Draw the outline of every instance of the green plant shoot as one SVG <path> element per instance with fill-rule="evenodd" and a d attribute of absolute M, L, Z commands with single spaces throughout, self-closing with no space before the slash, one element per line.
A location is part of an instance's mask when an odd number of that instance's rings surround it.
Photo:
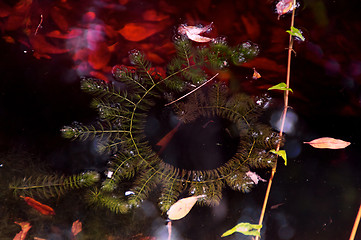
<path fill-rule="evenodd" d="M 281 83 L 280 83 L 269 88 L 267 89 L 270 90 L 280 90 L 284 91 L 288 90 L 292 92 L 294 91 L 292 89 L 287 87 L 287 85 L 283 82 Z"/>
<path fill-rule="evenodd" d="M 291 29 L 286 31 L 288 33 L 292 36 L 299 38 L 302 41 L 306 40 L 305 39 L 300 30 L 292 26 L 291 25 Z"/>
<path fill-rule="evenodd" d="M 231 229 L 222 234 L 221 238 L 222 237 L 228 236 L 236 232 L 239 232 L 245 235 L 256 236 L 260 236 L 259 228 L 260 230 L 262 227 L 262 225 L 246 223 L 239 223 Z"/>
<path fill-rule="evenodd" d="M 285 150 L 281 150 L 277 151 L 273 149 L 271 150 L 270 151 L 270 152 L 276 154 L 284 159 L 284 163 L 286 167 L 287 165 L 287 157 L 286 152 Z"/>

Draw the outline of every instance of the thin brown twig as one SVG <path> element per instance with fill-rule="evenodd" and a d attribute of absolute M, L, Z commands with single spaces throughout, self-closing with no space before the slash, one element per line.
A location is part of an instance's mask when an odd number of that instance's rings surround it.
<path fill-rule="evenodd" d="M 165 106 L 171 105 L 172 104 L 180 100 L 196 91 L 211 81 L 220 74 L 218 73 L 215 74 L 215 75 L 205 82 L 196 88 L 186 94 L 175 100 L 171 102 L 164 105 Z"/>
<path fill-rule="evenodd" d="M 37 35 L 38 31 L 40 28 L 43 21 L 43 16 L 41 13 L 40 17 L 40 21 L 35 31 L 34 35 Z"/>
<path fill-rule="evenodd" d="M 288 106 L 289 94 L 290 82 L 291 60 L 293 49 L 293 36 L 291 35 L 290 34 L 289 39 L 288 55 L 287 68 L 287 73 L 286 80 L 287 90 L 285 90 L 284 95 L 284 106 L 281 118 L 281 124 L 279 134 L 280 139 L 282 139 L 285 122 Z M 271 188 L 274 176 L 276 172 L 277 165 L 277 161 L 272 169 L 271 176 L 270 176 L 266 192 L 263 204 L 259 221 L 259 225 L 262 225 L 268 201 Z M 291 29 L 294 25 L 295 9 L 295 6 L 292 12 L 291 23 Z M 281 141 L 279 141 L 278 145 L 277 143 L 276 151 L 280 150 Z M 292 3 L 296 6 L 296 0 Z M 259 236 L 257 236 L 255 240 L 259 240 Z"/>
<path fill-rule="evenodd" d="M 358 226 L 360 221 L 361 215 L 361 205 L 360 205 L 358 213 L 355 219 L 354 226 L 353 226 L 351 234 L 349 240 L 354 240 Z"/>

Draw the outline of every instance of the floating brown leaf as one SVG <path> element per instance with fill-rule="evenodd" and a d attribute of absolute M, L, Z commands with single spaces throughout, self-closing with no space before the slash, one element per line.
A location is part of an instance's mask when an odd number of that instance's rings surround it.
<path fill-rule="evenodd" d="M 185 35 L 191 40 L 197 42 L 209 42 L 214 39 L 207 37 L 199 35 L 206 32 L 210 31 L 213 23 L 210 24 L 204 27 L 190 26 L 184 25 L 186 24 L 181 24 L 178 28 L 178 33 L 184 35 Z"/>
<path fill-rule="evenodd" d="M 293 10 L 293 9 L 298 6 L 294 4 L 294 0 L 282 0 L 277 3 L 276 8 L 278 14 L 278 18 L 282 15 L 287 13 Z"/>
<path fill-rule="evenodd" d="M 316 148 L 325 149 L 323 148 L 332 149 L 341 149 L 345 148 L 351 144 L 352 143 L 341 140 L 328 137 L 323 137 L 311 141 L 309 142 L 303 142 L 306 144 L 310 144 L 312 147 Z"/>
<path fill-rule="evenodd" d="M 177 220 L 182 218 L 186 216 L 195 204 L 199 198 L 205 197 L 207 195 L 198 195 L 200 196 L 195 196 L 184 198 L 179 200 L 171 206 L 167 212 L 169 220 Z"/>

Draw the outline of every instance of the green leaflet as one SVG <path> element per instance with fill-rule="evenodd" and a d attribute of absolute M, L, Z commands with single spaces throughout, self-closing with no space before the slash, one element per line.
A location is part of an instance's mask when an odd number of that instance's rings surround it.
<path fill-rule="evenodd" d="M 284 159 L 284 163 L 286 167 L 287 165 L 287 159 L 286 152 L 285 150 L 281 150 L 277 151 L 273 149 L 271 150 L 270 151 L 270 152 L 276 154 Z"/>
<path fill-rule="evenodd" d="M 287 85 L 283 82 L 281 83 L 280 83 L 276 85 L 269 88 L 267 89 L 270 90 L 280 90 L 284 91 L 288 90 L 292 92 L 294 91 L 292 89 L 287 87 Z"/>
<path fill-rule="evenodd" d="M 286 31 L 288 33 L 292 36 L 299 38 L 302 41 L 306 40 L 305 39 L 300 30 L 292 26 L 291 29 Z"/>
<path fill-rule="evenodd" d="M 260 230 L 262 227 L 262 225 L 246 223 L 239 223 L 231 229 L 222 234 L 221 238 L 222 237 L 228 236 L 236 232 L 239 232 L 245 235 L 256 236 L 260 236 L 259 228 Z"/>

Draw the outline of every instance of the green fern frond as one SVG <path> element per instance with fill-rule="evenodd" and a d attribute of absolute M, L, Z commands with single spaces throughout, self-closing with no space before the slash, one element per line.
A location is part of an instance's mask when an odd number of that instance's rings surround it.
<path fill-rule="evenodd" d="M 109 164 L 107 172 L 108 173 L 108 177 L 102 184 L 102 190 L 107 191 L 112 191 L 116 188 L 118 183 L 122 180 L 125 179 L 129 179 L 133 177 L 134 177 L 138 163 L 138 157 L 132 153 L 123 154 L 125 153 L 119 153 L 121 154 L 116 154 L 116 155 L 113 160 Z"/>
<path fill-rule="evenodd" d="M 157 185 L 160 181 L 160 174 L 159 170 L 156 171 L 152 169 L 148 169 L 148 170 L 141 171 L 143 172 L 136 174 L 138 175 L 134 183 L 134 187 L 130 190 L 135 193 L 133 194 L 129 197 L 129 201 L 128 201 L 131 206 L 139 206 L 139 205 L 143 200 L 147 198 L 151 190 L 153 190 Z"/>
<path fill-rule="evenodd" d="M 183 66 L 183 63 L 186 67 L 190 67 L 191 65 L 192 58 L 193 54 L 193 47 L 189 39 L 185 38 L 187 37 L 180 36 L 180 37 L 175 39 L 174 44 L 176 51 L 176 56 L 178 56 L 174 59 L 179 59 Z"/>
<path fill-rule="evenodd" d="M 89 93 L 98 98 L 100 98 L 106 101 L 111 102 L 116 102 L 126 104 L 132 106 L 136 105 L 135 104 L 135 103 L 128 99 L 126 93 L 125 94 L 119 91 L 115 90 L 115 88 L 109 84 L 101 80 L 97 80 L 90 78 L 85 78 L 87 79 L 82 79 L 81 84 L 81 89 L 85 92 Z"/>
<path fill-rule="evenodd" d="M 13 190 L 15 195 L 30 196 L 32 197 L 35 196 L 42 198 L 47 198 L 60 196 L 64 194 L 70 190 L 77 189 L 90 186 L 94 184 L 99 181 L 99 174 L 95 172 L 86 172 L 84 173 L 67 177 L 63 176 L 51 175 L 47 175 L 35 178 L 25 178 L 20 180 L 16 180 L 9 185 L 9 189 Z"/>
<path fill-rule="evenodd" d="M 205 185 L 205 192 L 206 198 L 204 198 L 200 201 L 200 204 L 206 204 L 210 206 L 213 206 L 218 205 L 222 198 L 222 191 L 224 187 L 225 184 L 224 181 L 218 181 L 213 181 Z"/>
<path fill-rule="evenodd" d="M 108 208 L 110 211 L 123 214 L 128 212 L 130 208 L 126 202 L 126 201 L 122 200 L 122 198 L 113 194 L 107 194 L 95 188 L 95 189 L 89 191 L 89 192 L 86 199 L 89 203 L 98 206 Z"/>
<path fill-rule="evenodd" d="M 177 178 L 173 177 L 169 177 L 164 179 L 161 181 L 161 194 L 159 198 L 159 206 L 162 212 L 164 212 L 168 211 L 171 206 L 177 201 L 182 190 L 183 189 L 182 182 L 177 179 Z M 177 175 L 175 171 L 173 175 Z"/>
<path fill-rule="evenodd" d="M 146 58 L 144 53 L 143 53 L 138 50 L 132 50 L 130 53 L 129 58 L 132 64 L 136 66 L 138 71 L 142 74 L 140 75 L 138 81 L 143 83 L 147 85 L 145 86 L 151 86 L 155 84 L 155 81 L 152 75 L 151 74 L 152 71 L 151 70 L 152 65 L 151 64 Z"/>
<path fill-rule="evenodd" d="M 91 103 L 92 107 L 97 109 L 99 116 L 102 120 L 106 120 L 110 121 L 115 120 L 127 123 L 129 122 L 130 118 L 127 113 L 128 113 L 127 108 L 126 110 L 122 104 L 104 101 L 105 100 L 95 98 Z"/>
<path fill-rule="evenodd" d="M 130 132 L 127 130 L 123 130 L 121 126 L 112 123 L 108 121 L 101 121 L 103 122 L 98 122 L 92 125 L 86 126 L 80 124 L 76 122 L 71 126 L 66 126 L 61 130 L 63 137 L 68 138 L 78 138 L 83 141 L 91 139 L 97 138 L 98 141 L 111 141 L 115 139 L 119 139 L 120 137 L 128 134 Z"/>
<path fill-rule="evenodd" d="M 232 174 L 228 175 L 225 179 L 228 186 L 235 190 L 245 192 L 249 192 L 254 185 L 254 182 L 246 176 L 246 172 L 249 170 L 245 171 L 240 169 L 241 170 L 233 171 Z"/>
<path fill-rule="evenodd" d="M 242 64 L 248 61 L 258 55 L 259 51 L 259 47 L 256 45 L 250 42 L 246 42 L 244 43 L 232 48 L 231 59 L 233 63 L 233 64 L 238 65 Z"/>

